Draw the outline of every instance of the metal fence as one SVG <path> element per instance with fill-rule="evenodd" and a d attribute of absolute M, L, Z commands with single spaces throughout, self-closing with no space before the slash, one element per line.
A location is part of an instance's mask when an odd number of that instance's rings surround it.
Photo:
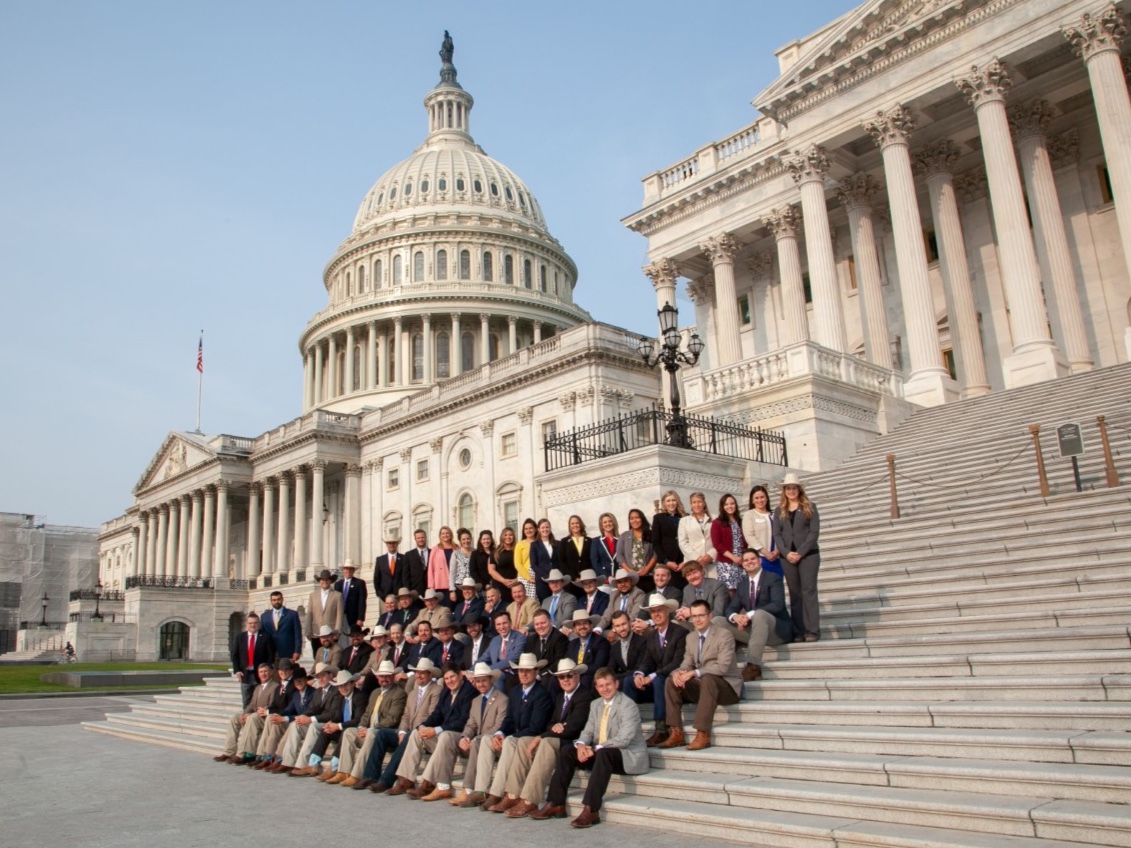
<path fill-rule="evenodd" d="M 213 589 L 213 580 L 209 578 L 196 578 L 181 576 L 161 576 L 146 575 L 126 577 L 126 589 L 141 587 L 181 589 Z"/>
<path fill-rule="evenodd" d="M 688 449 L 724 456 L 782 466 L 789 465 L 785 434 L 712 418 L 684 415 L 677 417 L 662 408 L 651 408 L 609 419 L 587 426 L 557 434 L 544 440 L 545 470 L 550 471 L 654 445 L 667 443 L 669 432 L 680 427 L 686 429 Z"/>
<path fill-rule="evenodd" d="M 69 601 L 88 600 L 97 600 L 99 597 L 95 589 L 79 589 L 70 591 Z M 124 600 L 124 594 L 120 591 L 103 591 L 100 597 L 102 601 L 119 601 Z"/>

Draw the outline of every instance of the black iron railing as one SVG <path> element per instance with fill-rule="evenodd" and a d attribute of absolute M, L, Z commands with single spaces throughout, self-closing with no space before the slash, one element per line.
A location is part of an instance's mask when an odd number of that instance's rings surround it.
<path fill-rule="evenodd" d="M 126 577 L 126 589 L 141 587 L 183 589 L 213 589 L 213 582 L 212 578 L 197 578 L 181 576 L 159 576 L 146 575 L 142 576 Z"/>
<path fill-rule="evenodd" d="M 255 577 L 250 579 L 234 579 L 230 581 L 230 588 L 234 590 L 247 590 L 256 588 L 256 581 Z"/>
<path fill-rule="evenodd" d="M 639 411 L 560 433 L 546 440 L 544 444 L 546 470 L 550 471 L 658 444 L 667 444 L 672 425 L 686 429 L 688 449 L 719 455 L 781 466 L 789 465 L 784 434 L 708 417 L 684 415 L 675 416 L 660 407 Z"/>
<path fill-rule="evenodd" d="M 94 589 L 79 589 L 70 591 L 69 601 L 88 600 L 97 600 L 99 597 Z M 100 597 L 102 601 L 119 601 L 124 600 L 124 594 L 120 591 L 103 591 Z"/>
<path fill-rule="evenodd" d="M 69 621 L 73 623 L 84 621 L 96 621 L 116 623 L 116 614 L 109 612 L 101 612 L 96 616 L 91 612 L 77 613 L 70 613 Z"/>

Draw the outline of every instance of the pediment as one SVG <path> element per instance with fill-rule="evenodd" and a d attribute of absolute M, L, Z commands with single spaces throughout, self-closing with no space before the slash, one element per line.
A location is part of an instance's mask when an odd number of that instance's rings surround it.
<path fill-rule="evenodd" d="M 134 488 L 136 493 L 156 485 L 214 457 L 215 453 L 203 438 L 180 432 L 173 432 L 168 435 Z"/>

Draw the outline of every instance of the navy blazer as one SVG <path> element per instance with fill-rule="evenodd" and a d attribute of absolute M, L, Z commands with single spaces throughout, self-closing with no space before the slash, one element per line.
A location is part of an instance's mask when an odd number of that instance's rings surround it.
<path fill-rule="evenodd" d="M 734 597 L 730 601 L 726 610 L 726 619 L 738 613 L 764 610 L 775 617 L 774 632 L 785 644 L 793 640 L 793 631 L 790 613 L 786 605 L 784 585 L 782 576 L 762 569 L 758 577 L 758 587 L 756 599 L 750 597 L 750 578 L 746 573 L 739 579 Z"/>
<path fill-rule="evenodd" d="M 354 674 L 359 674 L 365 667 L 373 650 L 372 646 L 363 641 L 357 648 L 355 657 L 352 663 L 348 661 L 354 653 L 354 647 L 351 645 L 343 650 L 342 655 L 342 662 L 345 668 Z"/>
<path fill-rule="evenodd" d="M 599 590 L 594 593 L 591 604 L 587 595 L 578 599 L 578 609 L 587 609 L 589 615 L 603 616 L 607 610 L 610 599 L 610 594 Z"/>
<path fill-rule="evenodd" d="M 507 713 L 501 729 L 504 735 L 520 737 L 540 736 L 546 729 L 549 724 L 553 708 L 553 698 L 547 688 L 536 683 L 531 688 L 529 694 L 524 697 L 521 685 L 517 685 L 510 691 Z"/>
<path fill-rule="evenodd" d="M 530 561 L 532 573 L 536 579 L 545 580 L 557 561 L 557 551 L 559 544 L 556 540 L 551 543 L 551 552 L 547 552 L 541 539 L 536 539 L 530 546 Z"/>
<path fill-rule="evenodd" d="M 583 688 L 578 688 L 572 694 L 563 714 L 563 703 L 566 696 L 564 692 L 558 691 L 555 698 L 550 721 L 550 727 L 559 723 L 565 725 L 560 733 L 554 733 L 549 727 L 543 735 L 550 738 L 557 738 L 564 742 L 572 742 L 577 740 L 587 723 L 592 702 L 595 694 L 590 690 Z"/>
<path fill-rule="evenodd" d="M 454 662 L 462 668 L 464 667 L 463 660 L 465 648 L 463 643 L 459 640 L 453 638 L 448 644 L 447 657 L 446 662 Z M 437 665 L 441 666 L 445 663 L 444 656 L 444 645 L 440 641 L 440 659 L 435 661 Z"/>
<path fill-rule="evenodd" d="M 411 651 L 414 646 L 406 642 L 401 643 L 401 649 L 399 659 L 397 656 L 397 646 L 391 642 L 388 644 L 388 659 L 393 662 L 394 666 L 404 671 L 407 671 L 408 660 Z"/>
<path fill-rule="evenodd" d="M 280 682 L 268 711 L 275 714 L 282 713 L 288 705 L 295 690 L 294 687 L 293 678 Z"/>
<path fill-rule="evenodd" d="M 471 704 L 478 693 L 475 688 L 468 680 L 464 679 L 453 697 L 453 693 L 444 685 L 436 706 L 432 713 L 419 726 L 432 727 L 444 731 L 462 732 L 469 717 Z"/>
<path fill-rule="evenodd" d="M 579 576 L 581 571 L 591 567 L 591 540 L 586 536 L 579 553 L 572 538 L 567 537 L 559 541 L 557 551 L 557 567 L 572 580 L 576 580 Z"/>
<path fill-rule="evenodd" d="M 455 618 L 458 623 L 466 627 L 469 622 L 477 620 L 483 616 L 484 602 L 482 598 L 478 596 L 474 596 L 470 601 L 458 600 L 454 606 L 453 613 Z"/>
<path fill-rule="evenodd" d="M 803 511 L 799 509 L 794 513 L 791 520 L 788 514 L 783 518 L 778 509 L 773 512 L 773 531 L 775 546 L 780 553 L 783 560 L 787 553 L 796 552 L 805 557 L 819 552 L 818 540 L 820 525 L 818 512 L 815 505 L 811 505 L 812 513 L 811 518 L 806 518 Z"/>
<path fill-rule="evenodd" d="M 254 664 L 253 669 L 264 663 L 272 664 L 275 657 L 275 650 L 273 642 L 269 634 L 259 631 L 256 635 L 254 650 Z M 248 640 L 248 634 L 245 630 L 237 636 L 234 642 L 231 653 L 231 660 L 233 672 L 243 672 L 247 670 Z M 249 681 L 245 677 L 244 682 L 254 682 L 255 678 Z"/>
<path fill-rule="evenodd" d="M 590 563 L 592 568 L 599 576 L 610 580 L 617 568 L 614 558 L 619 543 L 619 539 L 614 538 L 614 552 L 610 555 L 605 544 L 603 536 L 598 536 L 590 543 Z"/>
<path fill-rule="evenodd" d="M 645 646 L 641 654 L 637 670 L 647 675 L 654 673 L 667 677 L 679 668 L 684 657 L 685 645 L 689 630 L 673 621 L 669 621 L 664 648 L 660 646 L 659 634 L 654 627 L 650 628 L 645 638 Z"/>
<path fill-rule="evenodd" d="M 279 627 L 275 627 L 275 609 L 269 608 L 261 614 L 261 631 L 269 634 L 273 642 L 276 656 L 283 658 L 291 658 L 297 654 L 301 655 L 303 648 L 302 629 L 300 617 L 296 611 L 282 606 Z"/>
<path fill-rule="evenodd" d="M 584 658 L 578 661 L 578 656 L 581 651 L 581 642 L 576 636 L 570 640 L 565 653 L 566 657 L 577 663 L 586 665 L 587 670 L 581 677 L 581 685 L 583 689 L 592 690 L 595 672 L 599 669 L 608 665 L 610 644 L 606 638 L 600 634 L 591 633 L 588 638 L 588 643 L 585 647 Z"/>
<path fill-rule="evenodd" d="M 300 692 L 296 689 L 292 689 L 289 701 L 279 714 L 291 719 L 301 715 L 312 715 L 310 711 L 315 702 L 316 690 L 308 685 Z"/>
<path fill-rule="evenodd" d="M 350 579 L 350 585 L 348 595 L 344 590 L 345 580 L 341 579 L 335 583 L 334 588 L 343 594 L 343 616 L 347 630 L 359 621 L 364 622 L 366 617 L 368 588 L 365 581 L 357 577 Z"/>
<path fill-rule="evenodd" d="M 409 666 L 415 666 L 419 664 L 419 660 L 425 657 L 431 659 L 436 666 L 441 666 L 442 649 L 442 644 L 437 638 L 432 637 L 425 643 L 418 643 L 410 647 L 407 664 Z"/>

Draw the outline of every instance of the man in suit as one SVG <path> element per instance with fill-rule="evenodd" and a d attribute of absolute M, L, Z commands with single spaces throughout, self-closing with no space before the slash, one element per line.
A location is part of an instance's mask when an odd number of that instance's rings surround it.
<path fill-rule="evenodd" d="M 262 664 L 272 665 L 275 655 L 274 646 L 270 637 L 260 631 L 260 617 L 254 612 L 250 612 L 246 618 L 246 630 L 238 635 L 234 641 L 230 656 L 233 676 L 240 681 L 243 704 L 246 708 L 257 685 L 257 668 Z"/>
<path fill-rule="evenodd" d="M 381 729 L 395 730 L 404 714 L 407 702 L 407 694 L 403 687 L 395 685 L 393 677 L 395 669 L 391 662 L 384 660 L 374 669 L 377 687 L 370 693 L 366 707 L 357 726 L 345 729 L 342 735 L 338 773 L 326 783 L 341 784 L 350 788 L 366 788 L 374 782 L 363 780 L 364 768 Z"/>
<path fill-rule="evenodd" d="M 264 612 L 261 618 L 261 628 L 271 636 L 276 656 L 289 659 L 296 663 L 300 658 L 302 651 L 302 626 L 297 612 L 285 607 L 283 594 L 277 590 L 270 594 L 270 608 Z"/>
<path fill-rule="evenodd" d="M 445 610 L 447 614 L 439 618 L 433 625 L 436 636 L 441 648 L 439 663 L 442 666 L 449 662 L 453 662 L 464 669 L 464 643 L 454 638 L 456 625 L 449 612 Z"/>
<path fill-rule="evenodd" d="M 404 580 L 404 570 L 405 562 L 404 555 L 398 552 L 400 537 L 398 532 L 389 532 L 385 536 L 386 553 L 376 558 L 374 576 L 374 587 L 378 597 L 385 598 L 390 595 L 395 595 L 398 589 L 405 585 Z"/>
<path fill-rule="evenodd" d="M 279 763 L 270 771 L 289 774 L 304 767 L 316 741 L 319 729 L 332 715 L 333 702 L 339 696 L 335 687 L 330 684 L 338 671 L 336 667 L 317 664 L 315 668 L 315 679 L 314 694 L 307 710 L 292 720 L 289 724 L 279 746 Z"/>
<path fill-rule="evenodd" d="M 436 666 L 441 666 L 442 644 L 432 635 L 432 625 L 427 621 L 423 621 L 418 624 L 416 644 L 410 646 L 408 654 L 407 664 L 409 668 L 420 663 L 420 659 L 429 658 Z"/>
<path fill-rule="evenodd" d="M 402 681 L 407 679 L 408 654 L 412 646 L 404 640 L 403 628 L 401 624 L 395 623 L 389 629 L 389 657 L 397 669 L 397 679 Z"/>
<path fill-rule="evenodd" d="M 364 580 L 355 576 L 356 566 L 352 559 L 348 559 L 341 565 L 342 577 L 334 586 L 335 590 L 341 593 L 345 626 L 352 628 L 364 628 L 365 624 L 367 605 L 367 586 Z"/>
<path fill-rule="evenodd" d="M 550 590 L 551 594 L 542 601 L 542 609 L 548 611 L 552 619 L 553 626 L 559 628 L 572 618 L 572 614 L 577 605 L 577 598 L 571 593 L 564 590 L 569 580 L 559 569 L 551 569 L 545 581 Z"/>
<path fill-rule="evenodd" d="M 288 700 L 279 710 L 273 707 L 260 738 L 257 755 L 263 759 L 255 765 L 255 769 L 275 771 L 281 765 L 281 756 L 277 753 L 279 744 L 291 722 L 299 716 L 304 715 L 313 702 L 315 691 L 309 684 L 306 670 L 299 666 L 294 669 L 291 679 L 291 692 Z"/>
<path fill-rule="evenodd" d="M 505 740 L 496 775 L 491 787 L 491 795 L 503 798 L 497 803 L 490 805 L 485 801 L 483 806 L 491 812 L 505 812 L 509 818 L 523 818 L 535 811 L 545 796 L 561 745 L 571 745 L 579 737 L 587 722 L 593 692 L 581 688 L 582 676 L 588 671 L 584 665 L 577 665 L 568 657 L 560 661 L 554 672 L 558 684 L 548 726 L 542 733 L 528 737 L 510 736 Z M 608 646 L 604 639 L 596 639 L 601 644 Z"/>
<path fill-rule="evenodd" d="M 495 682 L 496 687 L 503 691 L 505 678 L 510 670 L 510 662 L 521 654 L 525 643 L 524 637 L 515 630 L 511 629 L 509 613 L 502 612 L 495 619 L 497 634 L 492 640 L 488 649 L 486 660 L 491 667 L 503 672 L 504 677 Z"/>
<path fill-rule="evenodd" d="M 397 782 L 387 791 L 389 796 L 403 795 L 411 791 L 411 797 L 417 800 L 433 791 L 436 787 L 434 782 L 422 778 L 417 782 L 423 755 L 435 753 L 439 736 L 445 732 L 461 733 L 469 717 L 471 704 L 476 691 L 457 666 L 451 664 L 442 670 L 444 689 L 434 710 L 409 736 L 405 752 L 397 772 Z"/>
<path fill-rule="evenodd" d="M 683 591 L 683 600 L 675 615 L 676 620 L 689 628 L 693 627 L 691 620 L 691 604 L 696 600 L 705 600 L 709 606 L 713 616 L 725 616 L 726 608 L 729 601 L 729 594 L 725 583 L 705 576 L 704 567 L 696 561 L 689 561 L 683 565 L 682 571 L 688 582 Z"/>
<path fill-rule="evenodd" d="M 324 739 L 326 726 L 332 723 L 336 724 L 342 722 L 343 700 L 353 692 L 352 677 L 348 672 L 334 669 L 332 677 L 328 668 L 320 667 L 321 698 L 316 704 L 316 714 L 312 717 L 298 753 L 290 761 L 294 766 L 290 771 L 290 776 L 297 777 L 317 776 L 321 771 L 320 764 L 326 749 Z M 345 681 L 349 681 L 349 688 L 346 689 Z"/>
<path fill-rule="evenodd" d="M 582 571 L 576 583 L 582 589 L 583 595 L 578 601 L 578 608 L 584 610 L 588 616 L 598 616 L 598 622 L 596 632 L 601 634 L 600 621 L 604 615 L 609 603 L 609 594 L 599 590 L 599 577 L 593 569 L 587 569 Z"/>
<path fill-rule="evenodd" d="M 670 730 L 668 738 L 656 747 L 667 749 L 687 745 L 682 725 L 681 711 L 683 703 L 697 703 L 697 707 L 693 725 L 697 732 L 688 750 L 700 750 L 710 747 L 714 717 L 717 707 L 736 704 L 740 700 L 742 683 L 735 665 L 735 640 L 725 628 L 713 625 L 711 609 L 706 600 L 695 600 L 691 606 L 691 621 L 695 629 L 687 637 L 683 661 L 678 669 L 669 676 L 665 687 L 666 709 Z"/>
<path fill-rule="evenodd" d="M 747 644 L 747 662 L 742 673 L 742 679 L 748 683 L 762 679 L 761 663 L 765 647 L 785 644 L 792 641 L 793 629 L 790 615 L 786 608 L 784 584 L 781 576 L 762 569 L 760 556 L 756 551 L 749 549 L 743 553 L 742 564 L 745 574 L 739 580 L 735 595 L 727 606 L 726 617 L 715 618 L 714 623 L 728 630 L 738 643 Z"/>
<path fill-rule="evenodd" d="M 613 637 L 607 633 L 612 621 L 612 614 L 621 610 L 627 614 L 630 622 L 635 619 L 645 600 L 645 594 L 635 586 L 640 578 L 634 573 L 620 568 L 613 577 L 617 592 L 611 595 L 601 623 L 600 628 L 612 642 Z"/>
<path fill-rule="evenodd" d="M 464 644 L 463 663 L 465 670 L 472 667 L 481 660 L 486 660 L 487 654 L 491 639 L 485 632 L 486 618 L 482 615 L 477 618 L 469 618 L 464 623 L 466 631 L 467 640 Z"/>
<path fill-rule="evenodd" d="M 667 738 L 665 685 L 668 678 L 681 664 L 685 653 L 686 628 L 672 623 L 671 616 L 678 606 L 678 602 L 653 592 L 648 601 L 647 608 L 651 617 L 651 625 L 645 635 L 645 646 L 641 653 L 639 666 L 622 680 L 622 691 L 636 703 L 653 702 L 654 733 L 646 740 L 647 747 L 652 747 Z"/>
<path fill-rule="evenodd" d="M 411 644 L 417 636 L 416 629 L 421 622 L 426 622 L 430 624 L 433 632 L 436 628 L 436 622 L 443 618 L 450 617 L 451 611 L 442 605 L 443 595 L 433 589 L 427 589 L 423 596 L 423 607 L 410 622 L 406 628 L 407 637 Z"/>
<path fill-rule="evenodd" d="M 342 656 L 342 650 L 338 643 L 340 635 L 336 628 L 324 624 L 315 634 L 318 640 L 318 647 L 314 649 L 313 654 L 314 662 L 329 666 L 340 667 Z"/>
<path fill-rule="evenodd" d="M 510 617 L 512 628 L 524 633 L 529 630 L 533 622 L 534 615 L 540 608 L 535 598 L 528 597 L 524 585 L 520 582 L 516 582 L 511 587 L 512 602 L 507 607 L 507 611 Z"/>
<path fill-rule="evenodd" d="M 478 663 L 468 676 L 477 693 L 470 705 L 468 718 L 461 732 L 444 732 L 440 734 L 435 751 L 422 776 L 422 784 L 435 787 L 420 797 L 421 801 L 434 801 L 452 798 L 451 781 L 456 759 L 462 754 L 468 757 L 468 765 L 463 777 L 464 790 L 460 800 L 469 796 L 468 788 L 490 780 L 494 759 L 490 754 L 492 740 L 502 729 L 507 713 L 507 698 L 493 686 L 500 675 L 499 671 L 492 669 L 485 663 Z"/>
<path fill-rule="evenodd" d="M 407 556 L 410 566 L 410 574 L 415 576 L 418 570 L 421 575 L 419 587 L 414 583 L 405 584 L 416 589 L 423 594 L 427 585 L 427 577 L 428 563 L 431 551 L 427 544 L 427 535 L 424 530 L 419 528 L 413 533 L 415 546 L 413 550 L 409 552 Z"/>
<path fill-rule="evenodd" d="M 609 656 L 609 667 L 613 669 L 619 679 L 639 666 L 641 653 L 644 651 L 645 641 L 643 636 L 632 632 L 629 616 L 626 612 L 618 610 L 613 613 L 609 633 L 613 638 L 610 643 Z"/>
<path fill-rule="evenodd" d="M 368 642 L 370 649 L 366 663 L 360 673 L 363 679 L 359 682 L 358 686 L 368 693 L 373 691 L 377 688 L 376 669 L 380 664 L 390 656 L 388 631 L 381 625 L 376 625 L 369 631 Z"/>
<path fill-rule="evenodd" d="M 649 769 L 649 759 L 643 735 L 639 709 L 635 703 L 618 691 L 618 678 L 609 668 L 596 671 L 594 682 L 599 698 L 592 703 L 585 728 L 573 745 L 562 746 L 558 754 L 545 805 L 529 815 L 534 819 L 564 818 L 566 814 L 566 797 L 577 768 L 588 769 L 591 773 L 584 793 L 582 811 L 570 824 L 576 828 L 587 828 L 600 822 L 599 811 L 612 774 L 643 774 Z"/>
<path fill-rule="evenodd" d="M 373 649 L 366 641 L 369 630 L 353 625 L 349 633 L 350 645 L 342 652 L 340 666 L 358 677 L 366 667 Z"/>
<path fill-rule="evenodd" d="M 317 651 L 320 643 L 317 634 L 325 625 L 340 633 L 343 619 L 341 600 L 341 594 L 333 588 L 333 576 L 329 570 L 323 569 L 317 577 L 318 586 L 312 591 L 307 605 L 306 614 L 305 630 L 311 641 L 312 651 Z"/>
<path fill-rule="evenodd" d="M 384 597 L 383 604 L 383 610 L 378 619 L 378 624 L 387 630 L 393 623 L 397 621 L 398 605 L 397 598 L 395 594 L 390 593 Z"/>
<path fill-rule="evenodd" d="M 337 774 L 339 765 L 338 747 L 345 730 L 357 728 L 364 713 L 368 698 L 355 687 L 356 676 L 342 668 L 333 682 L 341 698 L 337 705 L 335 714 L 323 726 L 309 757 L 309 765 L 317 770 L 322 762 L 327 751 L 334 751 L 329 767 L 321 771 L 317 779 L 323 782 L 330 780 Z"/>
<path fill-rule="evenodd" d="M 548 669 L 556 667 L 561 658 L 565 656 L 569 641 L 559 630 L 555 629 L 549 612 L 545 609 L 539 609 L 533 620 L 534 633 L 527 635 L 523 652 L 533 654 L 537 660 L 545 661 L 546 666 L 540 676 L 542 684 L 552 689 L 556 682 Z"/>
<path fill-rule="evenodd" d="M 652 594 L 659 594 L 668 599 L 676 601 L 676 607 L 679 607 L 683 597 L 682 589 L 677 588 L 671 584 L 672 573 L 665 561 L 654 566 L 653 577 L 655 587 Z M 652 617 L 646 603 L 640 610 L 632 624 L 634 632 L 647 636 L 649 629 L 652 625 Z M 626 694 L 630 694 L 627 683 L 621 687 Z"/>
<path fill-rule="evenodd" d="M 259 734 L 262 728 L 278 687 L 272 667 L 267 663 L 262 663 L 255 668 L 257 680 L 242 711 L 231 716 L 225 744 L 222 753 L 213 757 L 214 761 L 242 765 L 254 760 Z"/>
<path fill-rule="evenodd" d="M 479 619 L 483 615 L 484 603 L 478 594 L 481 587 L 473 578 L 467 576 L 457 588 L 462 598 L 456 603 L 453 613 L 457 622 L 465 628 L 470 621 Z"/>
<path fill-rule="evenodd" d="M 495 619 L 501 614 L 507 612 L 507 605 L 503 603 L 501 594 L 497 586 L 488 585 L 484 592 L 484 609 L 483 613 L 488 620 L 484 631 L 493 638 L 497 633 L 495 626 Z"/>
<path fill-rule="evenodd" d="M 382 793 L 395 784 L 396 775 L 410 738 L 415 731 L 434 710 L 439 700 L 443 687 L 437 684 L 436 679 L 440 674 L 440 669 L 427 658 L 412 670 L 415 685 L 406 694 L 406 706 L 396 731 L 386 728 L 379 729 L 363 771 L 362 781 L 371 792 Z M 391 753 L 389 763 L 383 767 L 385 753 Z"/>
<path fill-rule="evenodd" d="M 594 633 L 593 629 L 600 620 L 600 615 L 587 615 L 581 608 L 573 612 L 572 620 L 565 625 L 572 634 L 564 655 L 580 666 L 584 666 L 586 670 L 581 672 L 580 685 L 585 690 L 592 692 L 593 675 L 596 670 L 609 665 L 610 643 L 599 635 Z"/>

